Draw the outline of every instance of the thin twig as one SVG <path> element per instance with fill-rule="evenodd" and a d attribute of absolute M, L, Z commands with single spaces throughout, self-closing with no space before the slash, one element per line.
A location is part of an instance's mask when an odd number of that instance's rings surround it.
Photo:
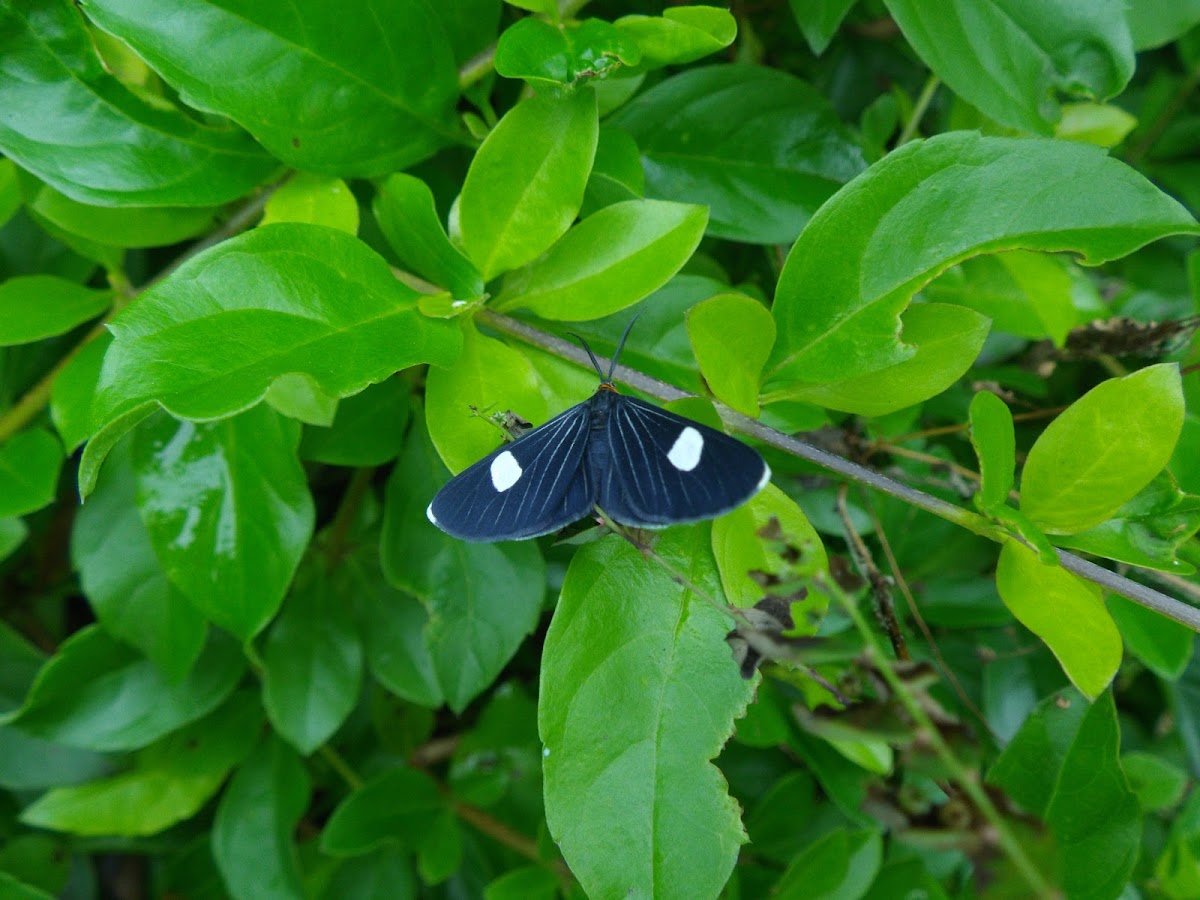
<path fill-rule="evenodd" d="M 716 410 L 730 427 L 781 451 L 813 463 L 839 475 L 896 498 L 963 527 L 974 533 L 1000 543 L 1018 539 L 996 524 L 980 515 L 930 495 L 768 427 L 715 401 Z M 1070 572 L 1200 632 L 1200 610 L 1167 595 L 1117 574 L 1063 550 L 1057 550 L 1060 564 Z M 590 368 L 583 350 L 564 340 L 509 317 L 487 310 L 481 310 L 476 319 L 494 329 Z M 678 400 L 694 396 L 675 387 L 619 364 L 614 375 L 617 380 L 663 402 Z"/>
<path fill-rule="evenodd" d="M 859 572 L 870 586 L 877 616 L 892 645 L 896 658 L 903 661 L 912 661 L 902 630 L 896 617 L 894 604 L 889 586 L 872 559 L 869 551 L 854 526 L 846 502 L 848 483 L 842 483 L 837 494 L 837 508 L 847 543 Z"/>
<path fill-rule="evenodd" d="M 914 138 L 921 121 L 930 104 L 938 86 L 942 83 L 937 76 L 931 74 L 926 81 L 915 103 L 911 114 L 895 144 L 897 148 L 902 146 Z"/>

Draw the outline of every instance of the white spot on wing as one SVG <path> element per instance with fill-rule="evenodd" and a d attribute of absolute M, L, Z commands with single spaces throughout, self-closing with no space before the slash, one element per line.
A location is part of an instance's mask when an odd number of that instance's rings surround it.
<path fill-rule="evenodd" d="M 700 460 L 704 443 L 703 438 L 699 431 L 692 427 L 688 426 L 681 431 L 668 453 L 668 459 L 675 468 L 681 471 L 691 471 L 696 468 Z"/>
<path fill-rule="evenodd" d="M 511 488 L 521 477 L 523 470 L 514 456 L 510 451 L 505 451 L 496 457 L 492 462 L 490 468 L 490 474 L 494 488 L 501 493 Z"/>
<path fill-rule="evenodd" d="M 432 503 L 427 507 L 426 514 L 428 519 L 432 524 L 437 525 L 438 523 L 435 516 L 433 512 L 433 505 Z"/>
<path fill-rule="evenodd" d="M 756 491 L 762 489 L 770 481 L 772 473 L 769 466 L 764 461 L 764 469 L 763 474 L 756 488 Z"/>

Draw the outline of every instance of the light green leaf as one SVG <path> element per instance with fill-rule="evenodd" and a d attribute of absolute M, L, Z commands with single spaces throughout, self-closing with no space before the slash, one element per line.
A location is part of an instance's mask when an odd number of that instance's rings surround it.
<path fill-rule="evenodd" d="M 0 718 L 0 722 L 13 724 L 30 734 L 70 746 L 105 751 L 129 750 L 142 747 L 214 710 L 234 690 L 244 670 L 244 661 L 236 645 L 225 636 L 213 633 L 196 664 L 182 681 L 170 682 L 154 664 L 109 637 L 98 626 L 88 626 L 67 639 L 41 669 L 20 710 Z"/>
<path fill-rule="evenodd" d="M 642 56 L 641 70 L 652 70 L 668 65 L 679 65 L 695 61 L 729 46 L 737 36 L 737 22 L 730 11 L 715 6 L 668 6 L 660 17 L 637 15 L 625 16 L 615 21 L 615 26 L 633 39 L 640 48 Z"/>
<path fill-rule="evenodd" d="M 280 615 L 267 634 L 263 649 L 263 702 L 270 720 L 279 734 L 303 754 L 311 754 L 339 728 L 358 701 L 362 682 L 363 649 L 345 593 L 317 571 L 312 571 L 292 591 Z"/>
<path fill-rule="evenodd" d="M 341 466 L 378 466 L 395 458 L 402 445 L 409 414 L 410 385 L 400 378 L 389 378 L 339 401 L 333 422 L 328 427 L 310 426 L 305 428 L 300 445 L 300 454 L 303 459 Z"/>
<path fill-rule="evenodd" d="M 583 87 L 563 96 L 540 94 L 519 103 L 502 118 L 478 150 L 467 173 L 459 204 L 459 219 L 463 248 L 486 280 L 533 261 L 565 233 L 578 213 L 596 149 L 598 128 L 595 93 Z"/>
<path fill-rule="evenodd" d="M 1006 504 L 1009 492 L 1013 490 L 1015 482 L 1015 435 L 1012 415 L 1004 401 L 991 391 L 979 391 L 972 399 L 969 412 L 970 438 L 980 464 L 981 488 L 977 498 L 981 508 L 986 512 Z"/>
<path fill-rule="evenodd" d="M 303 470 L 295 456 L 300 434 L 298 425 L 261 405 L 238 416 L 208 424 L 183 423 L 160 413 L 135 432 L 134 455 L 138 503 L 151 543 L 169 578 L 209 620 L 247 641 L 276 613 L 310 538 L 314 521 L 314 507 Z"/>
<path fill-rule="evenodd" d="M 19 516 L 42 508 L 54 500 L 59 472 L 64 460 L 62 446 L 50 432 L 40 428 L 30 428 L 16 434 L 0 445 L 0 517 Z"/>
<path fill-rule="evenodd" d="M 0 347 L 29 343 L 62 334 L 98 316 L 108 309 L 112 301 L 112 291 L 90 289 L 65 279 L 49 275 L 32 275 L 9 279 L 0 285 Z"/>
<path fill-rule="evenodd" d="M 1120 0 L 1102 0 L 1082 5 L 1066 0 L 991 0 L 986 4 L 957 0 L 936 7 L 917 0 L 885 0 L 885 5 L 918 55 L 952 90 L 993 119 L 1010 126 L 1049 136 L 1059 118 L 1058 93 L 1104 100 L 1119 93 L 1129 81 L 1135 66 L 1133 43 Z"/>
<path fill-rule="evenodd" d="M 652 200 L 632 200 L 604 207 L 572 228 L 538 260 L 506 277 L 494 307 L 502 311 L 521 306 L 546 319 L 573 321 L 597 319 L 633 305 L 664 285 L 687 262 L 703 236 L 708 214 L 703 207 Z"/>
<path fill-rule="evenodd" d="M 1063 106 L 1061 119 L 1056 127 L 1055 136 L 1061 139 L 1080 141 L 1107 148 L 1117 146 L 1137 125 L 1137 119 L 1129 113 L 1117 106 L 1097 103 L 1072 103 Z"/>
<path fill-rule="evenodd" d="M 775 340 L 775 323 L 766 307 L 756 299 L 736 294 L 720 294 L 690 308 L 686 317 L 689 338 L 702 374 L 714 396 L 737 411 L 753 417 L 759 414 L 758 391 L 761 374 Z"/>
<path fill-rule="evenodd" d="M 81 203 L 44 184 L 28 203 L 28 209 L 40 221 L 48 222 L 65 232 L 106 246 L 128 248 L 154 247 L 171 245 L 203 233 L 212 227 L 219 210 L 211 207 L 169 207 L 159 206 L 121 207 L 101 206 Z"/>
<path fill-rule="evenodd" d="M 792 399 L 866 416 L 881 416 L 916 404 L 939 394 L 963 376 L 978 356 L 989 331 L 990 320 L 972 310 L 948 304 L 923 303 L 910 306 L 902 316 L 903 338 L 915 352 L 908 358 L 885 368 L 829 384 L 817 385 L 795 385 L 788 389 L 774 391 L 767 395 L 775 399 Z"/>
<path fill-rule="evenodd" d="M 248 754 L 261 730 L 261 713 L 251 696 L 242 694 L 213 714 L 180 730 L 140 752 L 131 771 L 81 785 L 51 789 L 23 811 L 20 819 L 28 825 L 81 835 L 143 836 L 157 833 L 195 814 L 217 791 L 231 769 Z"/>
<path fill-rule="evenodd" d="M 336 413 L 338 401 L 324 393 L 314 379 L 303 373 L 287 373 L 276 378 L 271 384 L 263 398 L 265 405 L 275 410 L 285 417 L 295 419 L 306 424 L 327 427 L 332 424 Z"/>
<path fill-rule="evenodd" d="M 322 852 L 339 857 L 363 855 L 378 847 L 394 842 L 407 849 L 417 849 L 424 844 L 434 818 L 448 811 L 447 803 L 430 777 L 423 772 L 408 768 L 392 768 L 373 778 L 345 799 L 334 811 L 322 832 L 320 843 Z"/>
<path fill-rule="evenodd" d="M 957 132 L 907 144 L 878 162 L 822 207 L 792 248 L 779 281 L 772 310 L 780 332 L 767 375 L 767 389 L 833 382 L 896 365 L 915 352 L 900 341 L 900 314 L 918 289 L 949 267 L 971 256 L 1019 248 L 1080 253 L 1085 264 L 1098 265 L 1168 234 L 1200 232 L 1190 213 L 1135 171 L 1092 146 L 1060 141 L 980 137 L 977 133 Z"/>
<path fill-rule="evenodd" d="M 1049 534 L 1073 534 L 1103 523 L 1140 492 L 1169 462 L 1183 425 L 1184 403 L 1178 366 L 1159 363 L 1122 378 L 1109 379 L 1090 390 L 1053 421 L 1040 436 L 1028 454 L 1021 478 L 1021 511 Z"/>
<path fill-rule="evenodd" d="M 444 287 L 458 300 L 469 300 L 480 296 L 484 289 L 482 277 L 472 264 L 450 241 L 438 216 L 432 191 L 422 180 L 405 173 L 394 173 L 381 183 L 372 205 L 375 217 L 388 242 L 402 263 L 433 284 Z"/>
<path fill-rule="evenodd" d="M 295 174 L 285 183 L 275 190 L 267 201 L 261 225 L 283 222 L 299 222 L 330 227 L 353 235 L 357 233 L 359 222 L 359 213 L 357 201 L 345 182 L 339 178 L 301 172 Z"/>
<path fill-rule="evenodd" d="M 1099 589 L 1062 568 L 1042 563 L 1035 553 L 1017 542 L 1009 540 L 1002 548 L 996 573 L 997 585 L 1001 598 L 1021 623 L 1045 642 L 1058 659 L 1068 677 L 1088 697 L 1094 698 L 1104 691 L 1119 667 L 1122 655 L 1121 635 L 1105 607 Z"/>
<path fill-rule="evenodd" d="M 1131 873 L 1139 853 L 1142 825 L 1137 799 L 1129 786 L 1118 759 L 1120 730 L 1112 695 L 1106 692 L 1090 706 L 1077 692 L 1068 689 L 1044 700 L 1030 716 L 987 775 L 988 781 L 1005 789 L 1016 802 L 1045 821 L 1054 834 L 1061 860 L 1061 885 L 1068 897 L 1109 898 L 1118 896 Z"/>
<path fill-rule="evenodd" d="M 838 828 L 811 844 L 792 861 L 771 893 L 782 900 L 855 900 L 865 895 L 878 873 L 883 860 L 883 846 L 880 834 L 875 831 Z"/>
<path fill-rule="evenodd" d="M 260 400 L 276 377 L 294 372 L 305 373 L 330 397 L 349 396 L 403 368 L 423 361 L 447 366 L 458 352 L 459 334 L 454 324 L 427 319 L 416 310 L 418 294 L 396 281 L 384 260 L 345 233 L 319 226 L 288 223 L 260 228 L 227 241 L 195 257 L 139 297 L 109 324 L 115 339 L 106 356 L 95 403 L 94 422 L 99 431 L 86 448 L 80 468 L 81 492 L 89 493 L 104 455 L 118 437 L 160 405 L 181 419 L 213 419 L 245 410 Z"/>
<path fill-rule="evenodd" d="M 722 65 L 690 70 L 671 77 L 642 94 L 607 121 L 632 135 L 642 150 L 647 196 L 708 205 L 710 235 L 755 243 L 785 243 L 794 240 L 812 214 L 843 184 L 864 170 L 863 154 L 825 99 L 807 84 L 781 71 L 744 65 Z"/>
<path fill-rule="evenodd" d="M 303 762 L 293 750 L 276 737 L 268 735 L 235 773 L 217 808 L 211 835 L 213 856 L 232 897 L 241 900 L 268 897 L 284 900 L 303 900 L 300 870 L 293 838 L 294 829 L 309 803 L 310 780 Z"/>
<path fill-rule="evenodd" d="M 0 228 L 9 222 L 22 205 L 22 198 L 20 185 L 18 181 L 18 169 L 9 158 L 0 159 Z"/>
<path fill-rule="evenodd" d="M 196 661 L 204 646 L 207 628 L 204 617 L 166 577 L 137 508 L 131 440 L 123 440 L 116 446 L 91 498 L 77 513 L 71 534 L 71 555 L 91 607 L 107 633 L 141 651 L 172 680 L 182 679 Z"/>
<path fill-rule="evenodd" d="M 518 21 L 504 31 L 497 42 L 495 57 L 496 72 L 505 77 L 523 79 L 536 87 L 550 85 L 570 85 L 585 79 L 601 77 L 624 66 L 637 66 L 642 55 L 637 42 L 613 25 L 600 19 L 588 19 L 559 26 L 540 19 L 529 17 Z"/>
<path fill-rule="evenodd" d="M 331 5 L 320 0 L 295 0 L 285 6 L 248 0 L 196 4 L 190 0 L 85 0 L 84 10 L 100 27 L 125 41 L 193 106 L 228 116 L 247 130 L 275 156 L 294 168 L 334 175 L 377 175 L 411 166 L 457 138 L 453 113 L 458 91 L 454 53 L 440 20 L 423 2 L 391 5 L 384 14 L 366 0 Z M 404 40 L 381 40 L 381 14 L 386 16 L 386 30 Z"/>
<path fill-rule="evenodd" d="M 592 896 L 669 895 L 684 897 L 715 897 L 729 876 L 745 835 L 721 774 L 711 763 L 751 696 L 752 682 L 742 680 L 723 640 L 731 620 L 677 584 L 671 575 L 624 541 L 612 537 L 581 547 L 572 559 L 544 646 L 539 703 L 539 730 L 545 747 L 543 764 L 546 815 L 550 833 L 586 892 Z M 655 553 L 714 597 L 720 594 L 707 525 L 667 529 L 656 543 Z"/>

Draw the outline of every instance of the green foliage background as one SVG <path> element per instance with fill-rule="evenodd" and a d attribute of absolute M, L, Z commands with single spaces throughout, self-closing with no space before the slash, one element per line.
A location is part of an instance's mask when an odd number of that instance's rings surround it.
<path fill-rule="evenodd" d="M 803 897 L 1200 896 L 1200 663 L 1194 656 L 1200 601 L 1200 381 L 1197 376 L 1200 2 L 1039 0 L 798 0 L 710 7 L 604 0 L 347 0 L 0 0 L 0 895 L 7 897 Z M 769 456 L 775 482 L 745 507 L 715 521 L 639 537 L 585 523 L 562 536 L 515 544 L 463 544 L 433 528 L 424 511 L 439 484 L 500 443 L 503 413 L 540 423 L 594 391 L 595 375 L 555 338 L 574 331 L 608 354 L 636 305 L 643 313 L 625 351 L 626 383 L 715 423 L 718 413 Z M 740 673 L 730 643 L 764 657 Z M 821 460 L 812 443 L 860 464 Z"/>

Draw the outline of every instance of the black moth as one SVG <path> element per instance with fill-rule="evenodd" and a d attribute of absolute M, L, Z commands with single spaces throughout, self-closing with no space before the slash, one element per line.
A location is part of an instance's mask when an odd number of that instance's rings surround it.
<path fill-rule="evenodd" d="M 633 321 L 629 322 L 605 377 L 589 346 L 580 339 L 602 380 L 596 394 L 473 464 L 442 487 L 426 510 L 429 520 L 444 532 L 466 541 L 520 540 L 548 534 L 580 519 L 597 507 L 619 524 L 642 528 L 658 528 L 713 518 L 741 506 L 769 481 L 770 469 L 757 451 L 720 431 L 618 392 L 611 382 L 617 359 Z"/>

